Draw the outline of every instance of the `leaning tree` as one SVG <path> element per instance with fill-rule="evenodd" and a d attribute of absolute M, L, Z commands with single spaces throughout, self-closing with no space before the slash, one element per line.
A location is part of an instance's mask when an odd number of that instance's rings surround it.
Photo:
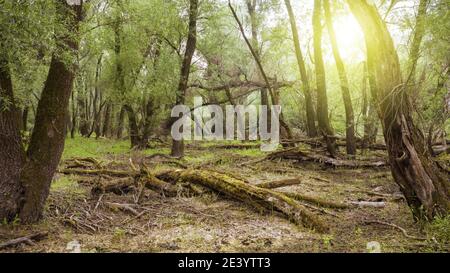
<path fill-rule="evenodd" d="M 414 123 L 412 114 L 413 110 L 410 98 L 410 87 L 403 81 L 398 56 L 391 37 L 386 25 L 380 16 L 375 6 L 366 0 L 347 0 L 351 10 L 364 32 L 367 52 L 367 58 L 370 76 L 374 79 L 371 84 L 376 85 L 371 87 L 372 96 L 377 107 L 378 115 L 382 123 L 384 136 L 388 151 L 391 169 L 394 179 L 399 186 L 412 210 L 415 219 L 431 220 L 435 215 L 446 214 L 450 211 L 450 181 L 448 175 L 437 163 L 433 161 L 425 143 L 424 136 L 418 127 Z"/>
<path fill-rule="evenodd" d="M 6 47 L 8 37 L 0 37 L 0 146 L 2 151 L 0 155 L 0 219 L 11 220 L 18 216 L 23 223 L 35 222 L 41 218 L 45 202 L 48 196 L 51 182 L 60 160 L 63 151 L 67 125 L 68 109 L 76 67 L 76 56 L 78 49 L 77 33 L 82 16 L 83 1 L 66 1 L 54 0 L 54 5 L 56 10 L 55 23 L 55 49 L 52 56 L 47 77 L 37 108 L 35 123 L 30 142 L 26 151 L 23 146 L 20 134 L 20 126 L 18 108 L 15 104 L 14 92 L 11 74 L 11 69 Z M 1 36 L 5 33 L 0 32 Z"/>

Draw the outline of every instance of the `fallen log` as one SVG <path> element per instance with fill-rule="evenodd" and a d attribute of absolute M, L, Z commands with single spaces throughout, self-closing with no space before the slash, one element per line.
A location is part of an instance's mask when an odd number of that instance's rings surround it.
<path fill-rule="evenodd" d="M 138 172 L 134 171 L 108 170 L 110 169 L 87 169 L 89 170 L 83 169 L 69 169 L 65 169 L 59 170 L 59 174 L 60 173 L 71 175 L 82 175 L 89 176 L 106 175 L 114 177 L 127 177 L 134 176 L 138 174 Z"/>
<path fill-rule="evenodd" d="M 243 202 L 262 212 L 267 212 L 276 211 L 280 212 L 287 218 L 296 224 L 301 224 L 305 226 L 316 230 L 319 232 L 324 232 L 328 231 L 328 227 L 315 215 L 310 212 L 306 207 L 284 194 L 267 189 L 262 188 L 249 184 L 237 179 L 223 174 L 211 171 L 193 170 L 177 170 L 164 173 L 164 179 L 170 179 L 178 183 L 183 182 L 197 184 L 221 193 L 229 197 Z"/>
<path fill-rule="evenodd" d="M 163 181 L 159 179 L 153 175 L 148 172 L 147 172 L 141 176 L 139 181 L 141 182 L 139 183 L 144 183 L 145 187 L 158 193 L 166 197 L 174 197 L 178 196 L 179 192 L 179 190 L 176 186 Z"/>
<path fill-rule="evenodd" d="M 351 202 L 349 203 L 355 206 L 362 207 L 369 207 L 380 208 L 384 208 L 386 204 L 385 202 L 380 202 L 362 201 L 354 201 L 356 202 Z"/>
<path fill-rule="evenodd" d="M 271 181 L 260 183 L 255 186 L 257 186 L 261 188 L 271 189 L 289 186 L 300 184 L 301 182 L 300 178 L 288 178 L 290 179 L 285 179 L 281 180 Z"/>
<path fill-rule="evenodd" d="M 123 178 L 110 181 L 100 181 L 95 184 L 92 188 L 91 191 L 92 195 L 98 195 L 100 194 L 112 192 L 118 195 L 122 195 L 127 193 L 135 189 L 135 181 L 133 177 L 125 177 L 127 178 Z"/>
<path fill-rule="evenodd" d="M 34 234 L 10 240 L 6 242 L 0 244 L 0 250 L 19 245 L 24 243 L 27 244 L 32 245 L 35 243 L 32 241 L 38 241 L 48 236 L 48 233 L 46 232 L 40 232 Z"/>
<path fill-rule="evenodd" d="M 320 163 L 326 166 L 339 167 L 361 168 L 378 167 L 383 167 L 388 165 L 385 160 L 370 161 L 364 160 L 354 160 L 338 159 L 329 157 L 321 154 L 309 153 L 298 148 L 292 148 L 287 150 L 277 151 L 270 154 L 265 157 L 270 160 L 280 159 L 284 159 L 302 161 L 313 162 Z"/>
<path fill-rule="evenodd" d="M 323 199 L 322 198 L 314 197 L 306 195 L 300 193 L 282 192 L 285 194 L 289 197 L 299 201 L 303 201 L 318 205 L 322 207 L 340 209 L 347 209 L 351 207 L 351 205 L 345 203 L 332 201 Z"/>

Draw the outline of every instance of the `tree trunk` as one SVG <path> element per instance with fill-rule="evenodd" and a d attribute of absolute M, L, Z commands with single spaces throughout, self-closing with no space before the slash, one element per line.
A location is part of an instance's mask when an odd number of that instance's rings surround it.
<path fill-rule="evenodd" d="M 261 54 L 259 49 L 258 30 L 258 21 L 256 17 L 256 12 L 255 14 L 257 4 L 256 0 L 246 0 L 247 8 L 250 19 L 251 31 L 252 37 L 251 35 L 251 40 L 252 46 L 255 52 L 260 60 Z M 261 88 L 260 93 L 260 102 L 261 106 L 267 106 L 267 116 L 270 117 L 271 115 L 269 99 L 269 96 L 267 88 Z M 270 130 L 271 126 L 271 120 L 269 117 L 267 120 L 267 129 Z M 258 79 L 259 81 L 262 77 L 261 73 L 258 69 Z"/>
<path fill-rule="evenodd" d="M 131 148 L 139 147 L 141 142 L 140 140 L 138 124 L 137 123 L 136 115 L 133 109 L 130 105 L 124 105 L 123 107 L 127 113 L 128 117 L 129 125 L 129 132 L 131 144 Z"/>
<path fill-rule="evenodd" d="M 302 82 L 303 90 L 305 97 L 305 104 L 307 129 L 307 133 L 309 137 L 317 137 L 317 132 L 315 122 L 315 112 L 313 103 L 312 98 L 310 84 L 308 77 L 304 60 L 300 45 L 297 27 L 294 14 L 289 0 L 285 0 L 285 4 L 289 15 L 290 22 L 293 39 L 296 56 Z"/>
<path fill-rule="evenodd" d="M 326 84 L 324 64 L 323 60 L 322 51 L 322 33 L 321 14 L 322 4 L 321 0 L 315 0 L 314 3 L 313 19 L 314 45 L 314 55 L 317 91 L 317 116 L 320 134 L 323 135 L 327 144 L 327 149 L 331 156 L 336 156 L 335 145 L 335 141 L 332 137 L 334 133 L 331 127 L 328 115 L 328 105 L 326 89 Z"/>
<path fill-rule="evenodd" d="M 346 122 L 346 148 L 347 154 L 352 155 L 356 155 L 356 143 L 355 136 L 354 115 L 350 93 L 349 88 L 349 84 L 348 79 L 346 73 L 344 64 L 340 54 L 337 42 L 336 37 L 332 23 L 332 15 L 329 2 L 328 0 L 324 0 L 324 4 L 325 18 L 328 31 L 332 48 L 333 54 L 338 72 L 341 85 L 341 89 L 345 108 Z"/>
<path fill-rule="evenodd" d="M 18 215 L 23 223 L 32 223 L 40 219 L 50 188 L 50 184 L 62 154 L 67 127 L 68 107 L 74 77 L 75 61 L 75 55 L 78 49 L 78 44 L 73 35 L 78 32 L 78 23 L 81 19 L 82 4 L 70 6 L 64 2 L 55 1 L 58 18 L 65 29 L 56 32 L 56 45 L 58 53 L 53 54 L 48 75 L 37 109 L 35 124 L 26 156 L 21 146 L 19 131 L 19 122 L 16 116 L 17 111 L 14 105 L 8 110 L 0 112 L 0 126 L 2 134 L 0 134 L 0 145 L 3 151 L 0 156 L 1 164 L 7 166 L 0 171 L 0 181 L 2 185 L 0 192 L 0 217 L 7 220 L 11 220 Z M 7 69 L 2 68 L 0 76 L 1 91 L 13 102 L 13 92 L 10 75 Z M 60 53 L 65 52 L 63 61 Z M 68 61 L 73 65 L 67 66 Z M 3 64 L 8 62 L 2 59 Z"/>
<path fill-rule="evenodd" d="M 416 21 L 415 27 L 414 29 L 412 43 L 409 56 L 408 73 L 408 80 L 411 84 L 415 84 L 415 73 L 417 65 L 418 60 L 420 56 L 420 47 L 423 37 L 425 33 L 425 18 L 428 4 L 431 0 L 420 0 Z M 417 91 L 419 90 L 414 90 Z"/>
<path fill-rule="evenodd" d="M 93 120 L 90 131 L 88 135 L 89 138 L 94 132 L 96 133 L 96 137 L 98 138 L 100 134 L 100 129 L 101 111 L 102 109 L 101 94 L 99 86 L 99 81 L 101 70 L 101 64 L 103 56 L 103 52 L 99 57 L 97 63 L 95 77 L 95 87 L 93 103 Z"/>
<path fill-rule="evenodd" d="M 374 100 L 369 95 L 367 85 L 369 74 L 368 76 L 367 64 L 368 63 L 364 62 L 363 67 L 362 97 L 363 101 L 361 110 L 363 119 L 363 127 L 364 133 L 362 141 L 362 149 L 368 148 L 368 147 L 376 142 L 376 137 L 378 129 L 376 124 L 377 118 L 377 114 L 375 110 Z"/>
<path fill-rule="evenodd" d="M 112 107 L 111 102 L 107 102 L 106 105 L 106 107 L 104 115 L 104 121 L 101 135 L 104 137 L 110 137 L 111 135 L 111 113 Z"/>
<path fill-rule="evenodd" d="M 124 106 L 122 106 L 119 113 L 118 118 L 118 124 L 116 134 L 117 139 L 122 139 L 123 134 L 124 122 L 126 112 Z"/>
<path fill-rule="evenodd" d="M 143 133 L 140 146 L 144 149 L 148 147 L 148 142 L 150 137 L 152 124 L 151 123 L 154 113 L 154 105 L 152 99 L 149 99 L 146 104 L 145 113 L 145 117 Z"/>
<path fill-rule="evenodd" d="M 383 125 L 383 131 L 389 155 L 389 161 L 394 179 L 399 186 L 412 210 L 415 219 L 432 220 L 435 215 L 448 214 L 450 210 L 450 188 L 448 176 L 436 164 L 431 158 L 422 133 L 413 123 L 411 103 L 407 87 L 402 84 L 402 80 L 398 56 L 391 37 L 375 6 L 364 0 L 347 0 L 351 10 L 361 26 L 365 35 L 369 66 L 373 66 L 375 86 L 373 96 L 376 102 L 380 119 Z"/>
<path fill-rule="evenodd" d="M 189 30 L 184 57 L 181 66 L 179 83 L 176 96 L 176 103 L 177 105 L 185 103 L 185 95 L 187 88 L 190 71 L 191 62 L 195 51 L 197 38 L 197 27 L 198 5 L 198 0 L 190 0 L 189 15 Z M 176 141 L 178 140 L 173 140 L 171 152 L 172 156 L 180 157 L 184 155 L 184 140 Z M 176 118 L 172 118 L 171 124 L 175 123 Z"/>
<path fill-rule="evenodd" d="M 0 148 L 2 152 L 0 154 L 0 163 L 2 167 L 0 169 L 0 220 L 11 220 L 16 217 L 20 209 L 20 199 L 23 193 L 23 189 L 20 183 L 20 172 L 25 159 L 25 154 L 20 135 L 20 131 L 19 112 L 15 104 L 13 93 L 13 88 L 7 59 L 2 48 L 0 48 L 0 138 Z M 0 46 L 3 47 L 0 40 Z"/>

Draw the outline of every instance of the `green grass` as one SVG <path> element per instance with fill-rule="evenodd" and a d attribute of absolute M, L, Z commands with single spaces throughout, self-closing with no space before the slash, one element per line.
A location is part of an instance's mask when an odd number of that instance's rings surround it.
<path fill-rule="evenodd" d="M 85 189 L 84 189 L 75 181 L 69 176 L 63 176 L 53 181 L 51 185 L 51 190 L 61 192 L 75 194 L 83 194 L 85 193 Z"/>
<path fill-rule="evenodd" d="M 85 138 L 77 135 L 74 139 L 68 138 L 66 139 L 64 152 L 63 153 L 63 159 L 74 157 L 88 157 L 101 158 L 109 154 L 126 154 L 130 152 L 130 144 L 128 140 L 94 139 L 96 138 Z"/>

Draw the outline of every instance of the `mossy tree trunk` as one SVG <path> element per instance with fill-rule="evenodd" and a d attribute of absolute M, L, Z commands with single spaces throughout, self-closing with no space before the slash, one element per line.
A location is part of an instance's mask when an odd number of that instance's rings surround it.
<path fill-rule="evenodd" d="M 374 5 L 365 0 L 347 0 L 351 10 L 361 26 L 365 35 L 369 66 L 373 66 L 375 88 L 372 89 L 377 108 L 378 114 L 383 125 L 383 132 L 389 156 L 389 161 L 394 179 L 399 186 L 412 210 L 414 217 L 418 219 L 431 220 L 437 214 L 448 214 L 450 210 L 450 181 L 448 175 L 441 170 L 431 158 L 422 133 L 414 124 L 412 114 L 412 107 L 408 90 L 402 82 L 399 59 L 390 34 Z"/>

